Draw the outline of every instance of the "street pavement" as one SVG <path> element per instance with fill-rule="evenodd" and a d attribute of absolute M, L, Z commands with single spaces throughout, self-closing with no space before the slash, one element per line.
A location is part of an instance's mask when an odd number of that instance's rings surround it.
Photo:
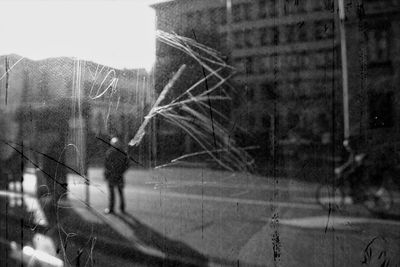
<path fill-rule="evenodd" d="M 93 167 L 88 170 L 89 188 L 84 182 L 83 178 L 76 175 L 68 175 L 68 199 L 58 203 L 56 220 L 46 217 L 49 212 L 41 210 L 34 197 L 28 197 L 24 200 L 32 213 L 36 224 L 51 224 L 61 226 L 52 234 L 63 241 L 74 240 L 64 251 L 64 258 L 78 266 L 90 265 L 101 266 L 284 266 L 378 266 L 386 262 L 394 266 L 400 263 L 398 254 L 400 243 L 399 194 L 395 191 L 395 204 L 390 215 L 384 218 L 373 216 L 361 206 L 351 205 L 340 211 L 328 212 L 315 203 L 315 192 L 318 184 L 306 183 L 295 177 L 267 177 L 219 171 L 202 168 L 129 169 L 125 176 L 126 213 L 117 212 L 113 215 L 106 215 L 102 212 L 107 206 L 108 193 L 102 169 Z M 24 193 L 35 186 L 33 173 L 24 180 Z M 59 250 L 61 244 L 54 244 L 54 250 Z M 75 250 L 81 257 L 77 257 Z"/>
<path fill-rule="evenodd" d="M 130 169 L 125 176 L 126 186 L 127 214 L 101 215 L 98 220 L 112 227 L 133 244 L 139 244 L 140 249 L 149 255 L 175 259 L 179 258 L 182 262 L 198 264 L 205 262 L 196 260 L 195 254 L 198 258 L 206 257 L 209 266 L 358 266 L 364 261 L 369 263 L 389 261 L 393 264 L 400 264 L 398 254 L 400 243 L 400 222 L 396 216 L 399 212 L 399 198 L 396 192 L 393 216 L 385 219 L 372 216 L 361 206 L 350 206 L 342 211 L 329 213 L 316 204 L 315 195 L 317 184 L 303 183 L 298 180 L 280 177 L 271 178 L 197 168 L 170 168 L 151 170 Z M 90 180 L 89 201 L 91 207 L 100 214 L 107 205 L 107 191 L 102 168 L 90 168 L 88 175 Z M 78 201 L 87 199 L 86 188 L 80 177 L 70 175 L 69 184 L 71 199 Z M 81 216 L 89 214 L 81 210 Z M 151 236 L 143 236 L 142 230 Z M 146 226 L 141 228 L 134 225 Z"/>

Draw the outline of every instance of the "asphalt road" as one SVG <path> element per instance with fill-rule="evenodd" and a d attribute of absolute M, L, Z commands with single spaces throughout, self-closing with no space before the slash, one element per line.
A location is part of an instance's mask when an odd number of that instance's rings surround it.
<path fill-rule="evenodd" d="M 348 206 L 344 211 L 328 213 L 315 203 L 314 194 L 317 185 L 302 183 L 294 179 L 272 178 L 250 176 L 243 174 L 213 171 L 205 169 L 171 169 L 153 170 L 130 170 L 125 174 L 126 186 L 127 214 L 105 215 L 103 221 L 120 233 L 132 244 L 139 244 L 142 249 L 151 255 L 164 256 L 180 258 L 183 262 L 200 263 L 204 256 L 210 266 L 360 266 L 364 263 L 373 266 L 378 266 L 386 261 L 393 267 L 400 263 L 398 253 L 400 245 L 400 222 L 395 217 L 387 219 L 372 217 L 364 208 L 357 206 Z M 88 173 L 91 184 L 89 192 L 89 204 L 100 213 L 107 205 L 107 191 L 101 168 L 91 168 Z M 69 176 L 70 199 L 86 200 L 86 188 L 79 177 Z M 91 219 L 86 211 L 81 211 L 81 215 Z M 394 208 L 395 212 L 399 211 L 398 200 Z"/>

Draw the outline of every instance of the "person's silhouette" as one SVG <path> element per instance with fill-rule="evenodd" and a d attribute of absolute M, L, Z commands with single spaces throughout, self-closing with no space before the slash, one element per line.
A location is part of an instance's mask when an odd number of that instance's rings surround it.
<path fill-rule="evenodd" d="M 120 208 L 121 212 L 125 212 L 125 202 L 123 189 L 124 185 L 123 173 L 127 170 L 129 162 L 127 156 L 122 149 L 121 143 L 117 137 L 113 137 L 110 142 L 111 147 L 107 150 L 105 160 L 105 178 L 108 182 L 109 194 L 109 207 L 105 211 L 106 214 L 113 213 L 114 211 L 115 197 L 115 189 L 117 187 L 120 198 Z"/>

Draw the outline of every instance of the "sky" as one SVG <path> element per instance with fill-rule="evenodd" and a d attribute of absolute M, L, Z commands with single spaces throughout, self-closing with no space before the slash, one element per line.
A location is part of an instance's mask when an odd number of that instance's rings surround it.
<path fill-rule="evenodd" d="M 155 0 L 52 0 L 0 0 L 1 19 L 0 24 L 0 55 L 11 54 L 16 54 L 35 60 L 52 57 L 65 56 L 89 60 L 116 68 L 143 68 L 150 69 L 155 59 L 155 15 L 153 9 L 148 6 Z"/>

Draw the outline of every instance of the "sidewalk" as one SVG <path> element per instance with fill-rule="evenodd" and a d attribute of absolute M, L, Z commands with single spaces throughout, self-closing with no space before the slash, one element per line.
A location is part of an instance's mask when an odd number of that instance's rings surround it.
<path fill-rule="evenodd" d="M 103 258 L 106 262 L 97 262 L 94 266 L 111 266 L 120 261 L 125 262 L 119 266 L 161 266 L 183 266 L 207 266 L 207 260 L 203 255 L 176 240 L 170 240 L 156 231 L 143 224 L 139 220 L 128 214 L 117 213 L 113 215 L 104 215 L 101 207 L 104 207 L 102 203 L 96 203 L 97 209 L 89 206 L 76 193 L 84 186 L 70 184 L 69 188 L 68 199 L 61 200 L 55 204 L 49 196 L 36 197 L 36 175 L 29 171 L 24 176 L 24 193 L 5 191 L 5 196 L 11 201 L 20 200 L 16 212 L 8 214 L 11 222 L 19 223 L 23 219 L 25 229 L 29 232 L 44 234 L 52 239 L 51 245 L 54 256 L 62 259 L 71 265 L 76 266 L 94 259 Z M 185 256 L 181 257 L 177 252 L 181 251 L 177 247 L 186 251 Z"/>
<path fill-rule="evenodd" d="M 80 251 L 91 251 L 112 258 L 116 257 L 121 258 L 135 265 L 152 265 L 175 266 L 184 264 L 186 266 L 205 266 L 207 261 L 203 256 L 193 251 L 191 253 L 193 257 L 183 257 L 163 248 L 158 248 L 157 245 L 162 246 L 162 242 L 166 240 L 164 237 L 156 237 L 157 233 L 148 229 L 137 220 L 128 214 L 117 213 L 112 215 L 104 215 L 93 208 L 87 206 L 78 200 L 71 199 L 61 201 L 56 209 L 47 205 L 44 212 L 49 220 L 49 227 L 44 231 L 54 238 L 52 239 L 65 240 L 62 244 L 57 244 L 60 257 L 60 246 L 67 247 L 73 246 Z M 138 237 L 136 232 L 150 233 L 153 244 L 144 242 Z M 76 263 L 77 256 L 69 249 L 70 253 L 66 253 L 68 258 L 72 256 Z M 89 259 L 90 255 L 82 255 L 82 260 Z M 46 199 L 41 199 L 42 203 L 46 202 Z"/>
<path fill-rule="evenodd" d="M 156 226 L 154 230 L 129 214 L 103 215 L 103 209 L 107 204 L 107 194 L 101 168 L 90 168 L 89 173 L 91 184 L 99 194 L 96 199 L 92 198 L 93 202 L 91 208 L 84 203 L 85 185 L 81 183 L 74 183 L 69 179 L 69 199 L 62 201 L 56 206 L 48 205 L 49 199 L 41 198 L 39 206 L 43 208 L 43 213 L 49 224 L 41 230 L 51 236 L 55 241 L 61 240 L 56 246 L 60 256 L 63 252 L 62 248 L 66 245 L 70 259 L 81 260 L 90 258 L 90 250 L 98 254 L 105 255 L 109 258 L 117 257 L 138 265 L 153 265 L 174 266 L 178 265 L 193 266 L 205 266 L 209 263 L 207 258 L 184 243 L 177 240 L 170 239 L 159 232 L 161 228 Z M 181 168 L 169 168 L 158 170 L 130 169 L 126 174 L 137 191 L 140 184 L 152 187 L 154 182 L 167 187 L 177 185 L 209 187 L 218 187 L 217 193 L 223 188 L 242 188 L 265 190 L 269 189 L 276 190 L 285 190 L 302 192 L 307 191 L 314 196 L 315 189 L 318 184 L 303 182 L 297 179 L 266 177 L 205 169 Z M 199 195 L 200 198 L 207 198 L 207 195 Z M 95 184 L 102 182 L 101 188 Z M 76 255 L 85 251 L 83 256 Z M 83 180 L 78 177 L 77 181 Z"/>

